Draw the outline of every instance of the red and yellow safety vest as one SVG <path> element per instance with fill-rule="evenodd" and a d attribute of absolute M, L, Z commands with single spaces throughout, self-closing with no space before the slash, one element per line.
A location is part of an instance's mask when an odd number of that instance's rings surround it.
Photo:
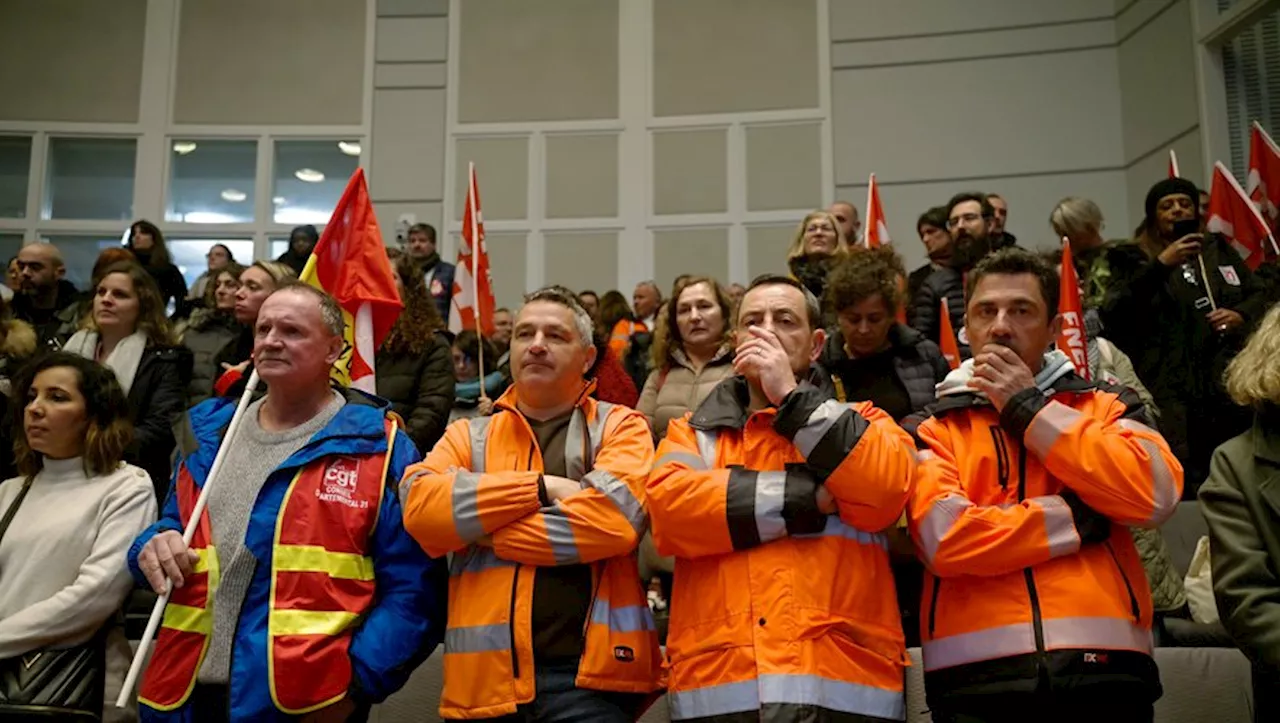
<path fill-rule="evenodd" d="M 293 478 L 282 500 L 273 538 L 271 584 L 267 625 L 268 682 L 275 707 L 287 714 L 303 714 L 332 704 L 347 694 L 352 675 L 348 647 L 356 623 L 373 602 L 375 590 L 373 562 L 366 543 L 376 526 L 390 457 L 386 452 L 368 455 L 330 455 L 304 467 Z M 190 696 L 208 648 L 213 622 L 213 600 L 220 576 L 207 508 L 202 514 L 190 547 L 200 558 L 182 587 L 174 589 L 165 612 L 152 657 L 162 663 L 149 666 L 141 684 L 140 701 L 155 710 L 168 711 L 181 707 Z M 179 469 L 176 490 L 179 512 L 184 525 L 192 514 L 200 491 L 185 464 Z M 395 423 L 387 421 L 388 440 L 395 438 Z"/>

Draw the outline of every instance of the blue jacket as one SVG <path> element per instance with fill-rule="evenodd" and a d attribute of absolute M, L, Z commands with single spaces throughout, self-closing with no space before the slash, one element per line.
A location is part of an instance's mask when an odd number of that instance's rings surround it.
<path fill-rule="evenodd" d="M 450 315 L 454 281 L 456 269 L 454 264 L 439 260 L 435 265 L 425 271 L 425 281 L 429 293 L 435 302 L 443 320 L 447 323 Z"/>
<path fill-rule="evenodd" d="M 406 467 L 421 459 L 406 433 L 397 430 L 387 475 L 388 493 L 383 495 L 377 526 L 371 536 L 377 596 L 352 638 L 349 650 L 353 669 L 350 694 L 358 704 L 380 702 L 400 688 L 443 638 L 448 571 L 443 559 L 429 558 L 405 531 L 396 489 Z M 274 529 L 284 495 L 298 469 L 335 454 L 372 454 L 387 450 L 383 421 L 389 406 L 384 400 L 346 389 L 347 402 L 331 421 L 268 477 L 251 512 L 245 544 L 258 560 L 241 612 L 233 645 L 231 666 L 230 719 L 259 721 L 292 720 L 274 707 L 267 684 L 267 619 L 271 580 Z M 160 520 L 141 534 L 129 550 L 129 569 L 140 586 L 148 586 L 138 567 L 138 552 L 153 535 L 165 530 L 183 531 L 173 484 L 182 465 L 186 466 L 197 486 L 203 486 L 223 435 L 234 413 L 238 399 L 212 398 L 191 409 L 180 432 L 175 472 Z M 192 721 L 190 702 L 172 712 L 160 712 L 140 704 L 142 721 Z"/>

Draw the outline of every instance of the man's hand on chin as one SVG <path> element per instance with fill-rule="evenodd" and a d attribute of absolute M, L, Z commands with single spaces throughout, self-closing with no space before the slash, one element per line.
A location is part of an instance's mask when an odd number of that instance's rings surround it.
<path fill-rule="evenodd" d="M 773 332 L 757 326 L 753 326 L 749 329 L 751 337 L 739 345 L 736 350 L 734 366 L 737 373 L 758 384 L 770 403 L 776 406 L 781 404 L 788 394 L 798 386 L 790 360 L 778 337 Z"/>

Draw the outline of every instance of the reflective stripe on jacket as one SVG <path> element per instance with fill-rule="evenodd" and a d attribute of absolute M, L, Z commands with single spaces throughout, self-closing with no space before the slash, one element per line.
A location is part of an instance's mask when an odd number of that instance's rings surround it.
<path fill-rule="evenodd" d="M 531 428 L 518 408 L 514 385 L 496 402 L 493 416 L 456 421 L 426 459 L 408 470 L 400 489 L 407 529 L 431 555 L 453 554 L 440 712 L 445 718 L 486 718 L 509 714 L 535 697 L 531 615 L 535 571 L 528 567 L 592 563 L 594 590 L 576 683 L 580 688 L 646 694 L 661 688 L 661 655 L 655 625 L 639 580 L 635 548 L 648 523 L 643 485 L 653 462 L 652 440 L 644 417 L 632 409 L 593 400 L 584 389 L 569 423 L 565 454 L 567 477 L 582 481 L 583 491 L 542 508 L 538 497 L 543 461 Z"/>
<path fill-rule="evenodd" d="M 736 720 L 760 710 L 790 721 L 806 709 L 861 716 L 857 720 L 904 720 L 903 670 L 907 661 L 884 531 L 900 516 L 906 502 L 913 466 L 910 438 L 884 412 L 867 403 L 843 404 L 833 399 L 829 391 L 804 382 L 780 406 L 748 414 L 746 381 L 736 376 L 720 384 L 690 418 L 672 421 L 648 485 L 654 539 L 659 553 L 676 556 L 668 645 L 670 706 L 673 720 Z M 819 512 L 814 494 L 822 484 L 837 501 L 838 516 Z"/>
<path fill-rule="evenodd" d="M 1036 688 L 1045 679 L 1106 680 L 1115 683 L 1132 682 L 1154 698 L 1159 696 L 1158 674 L 1151 656 L 1151 600 L 1144 571 L 1127 526 L 1157 526 L 1173 513 L 1181 494 L 1182 470 L 1161 435 L 1147 425 L 1142 403 L 1132 391 L 1091 384 L 1070 373 L 1055 382 L 1050 393 L 1028 388 L 1011 398 L 1000 415 L 985 399 L 966 393 L 943 397 L 917 432 L 926 447 L 920 454 L 909 513 L 912 533 L 927 569 L 921 615 L 926 688 L 932 703 L 942 696 Z M 1085 514 L 1111 521 L 1095 542 L 1081 541 Z"/>

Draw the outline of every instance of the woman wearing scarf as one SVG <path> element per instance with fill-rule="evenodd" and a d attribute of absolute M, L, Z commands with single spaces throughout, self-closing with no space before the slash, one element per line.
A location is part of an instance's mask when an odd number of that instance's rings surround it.
<path fill-rule="evenodd" d="M 788 250 L 787 257 L 788 267 L 792 275 L 820 300 L 824 299 L 828 273 L 834 264 L 849 253 L 848 246 L 842 239 L 840 227 L 834 216 L 825 211 L 813 211 L 803 219 Z M 834 322 L 834 316 L 829 309 L 824 308 L 824 322 Z"/>
<path fill-rule="evenodd" d="M 101 363 L 113 371 L 128 401 L 129 418 L 135 429 L 133 440 L 125 451 L 124 460 L 147 470 L 158 498 L 162 500 L 167 491 L 170 475 L 170 456 L 175 446 L 172 428 L 186 406 L 186 387 L 191 374 L 192 356 L 189 350 L 175 343 L 159 290 L 146 270 L 133 262 L 121 262 L 108 267 L 95 287 L 91 312 L 82 322 L 81 329 L 68 340 L 64 350 Z"/>

